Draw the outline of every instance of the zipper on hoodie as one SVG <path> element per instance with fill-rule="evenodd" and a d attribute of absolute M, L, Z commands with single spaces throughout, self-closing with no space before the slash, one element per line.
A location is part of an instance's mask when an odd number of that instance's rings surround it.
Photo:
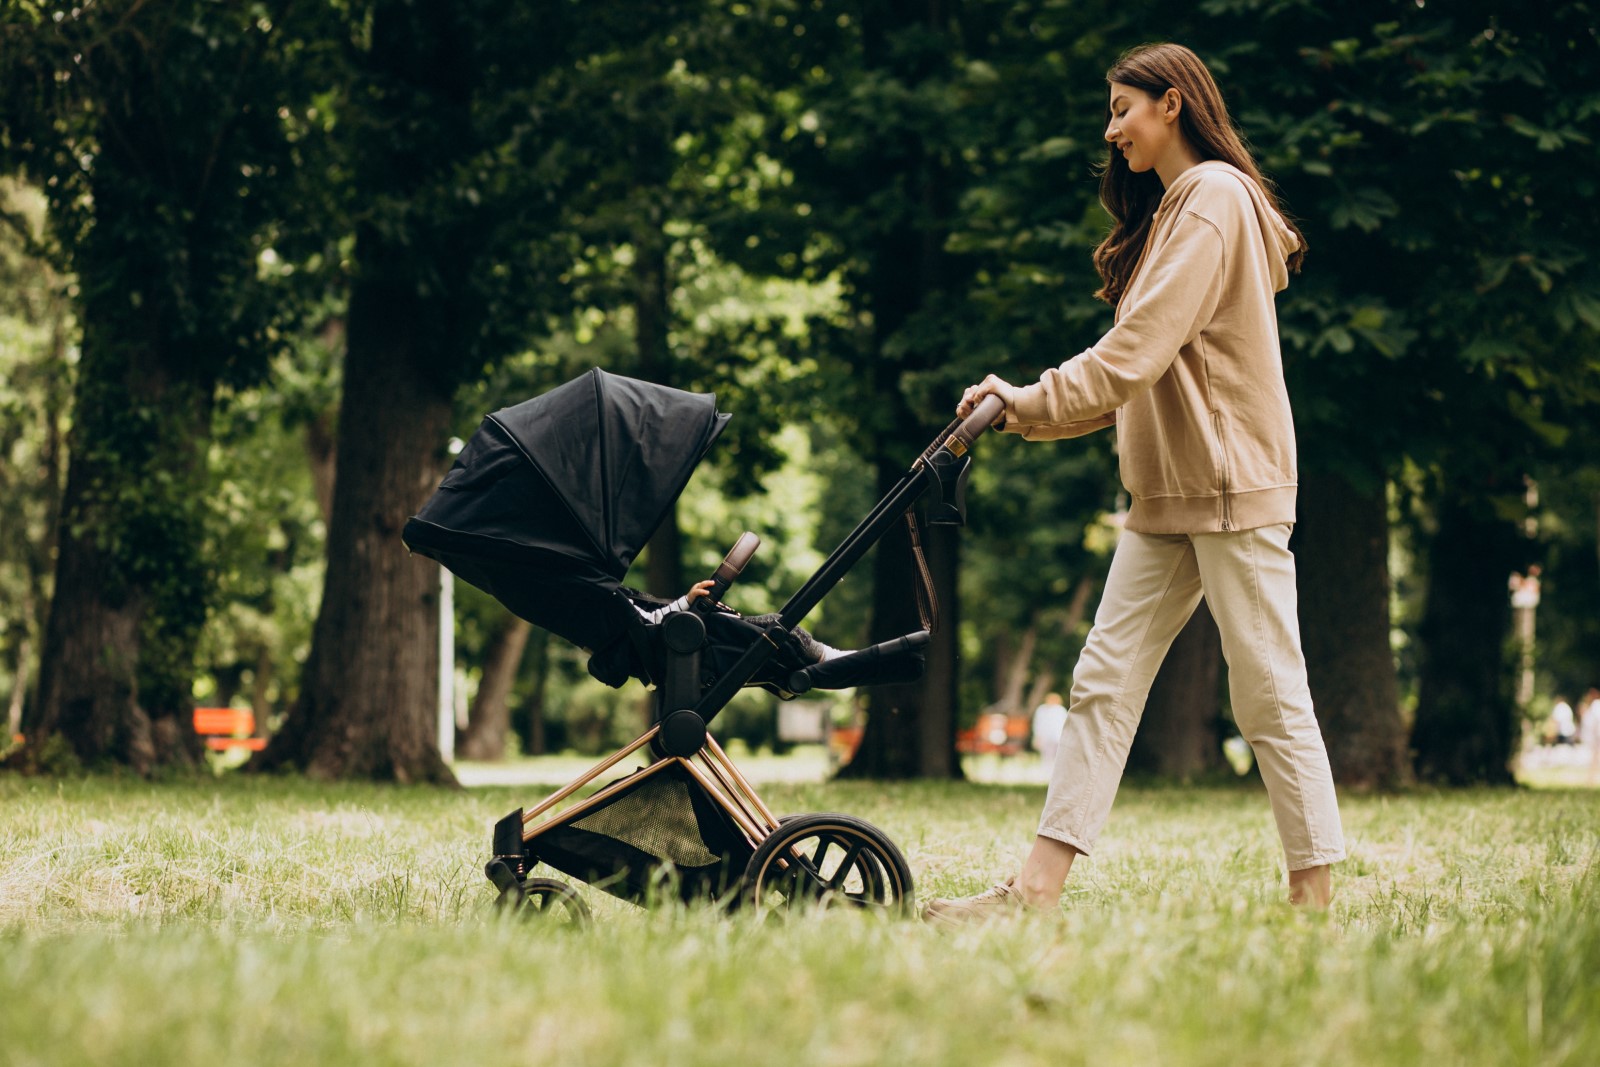
<path fill-rule="evenodd" d="M 1220 495 L 1221 527 L 1223 531 L 1232 531 L 1229 495 L 1231 476 L 1226 442 L 1223 432 L 1223 421 L 1221 412 L 1212 412 L 1213 428 L 1217 443 L 1220 468 Z"/>

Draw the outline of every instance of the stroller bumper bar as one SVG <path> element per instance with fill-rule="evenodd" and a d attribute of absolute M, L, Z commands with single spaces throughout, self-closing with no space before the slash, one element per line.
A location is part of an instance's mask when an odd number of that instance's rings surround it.
<path fill-rule="evenodd" d="M 923 651 L 931 641 L 931 635 L 925 630 L 898 637 L 791 673 L 787 689 L 798 695 L 817 687 L 835 689 L 855 686 L 895 684 L 915 681 L 921 677 L 923 666 Z"/>

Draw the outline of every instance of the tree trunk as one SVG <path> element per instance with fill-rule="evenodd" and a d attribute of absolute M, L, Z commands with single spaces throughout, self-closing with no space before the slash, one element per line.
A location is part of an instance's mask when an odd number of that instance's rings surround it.
<path fill-rule="evenodd" d="M 306 420 L 303 429 L 305 445 L 318 509 L 325 526 L 331 522 L 336 468 L 336 433 L 337 407 L 331 403 L 312 413 Z M 334 360 L 342 359 L 345 348 L 346 323 L 342 317 L 331 316 L 315 331 L 318 344 Z"/>
<path fill-rule="evenodd" d="M 505 759 L 506 740 L 510 729 L 509 698 L 532 627 L 527 621 L 508 613 L 491 641 L 486 655 L 478 688 L 469 712 L 467 729 L 458 736 L 456 751 L 458 759 L 496 761 Z"/>
<path fill-rule="evenodd" d="M 1390 641 L 1387 498 L 1383 479 L 1374 477 L 1371 489 L 1360 489 L 1338 474 L 1302 476 L 1298 507 L 1300 519 L 1294 537 L 1302 637 L 1311 692 L 1336 781 L 1345 785 L 1386 789 L 1404 786 L 1410 779 L 1406 729 L 1400 713 L 1397 677 Z"/>
<path fill-rule="evenodd" d="M 957 696 L 959 527 L 919 525 L 941 619 L 927 653 L 927 670 L 920 684 L 872 687 L 867 692 L 867 722 L 860 745 L 853 759 L 839 771 L 842 778 L 964 777 L 955 746 L 958 700 Z M 873 590 L 870 641 L 879 642 L 922 629 L 914 584 L 919 583 L 906 524 L 898 523 L 881 541 L 871 557 Z M 878 488 L 881 499 L 905 473 L 910 461 L 901 464 L 888 460 L 879 464 Z M 893 452 L 913 437 L 904 433 L 888 449 Z"/>
<path fill-rule="evenodd" d="M 336 444 L 332 413 L 324 412 L 313 416 L 304 426 L 306 452 L 319 511 L 325 525 L 331 521 L 336 475 Z"/>
<path fill-rule="evenodd" d="M 1036 619 L 1030 621 L 1016 650 L 1005 659 L 996 661 L 1004 664 L 1003 682 L 992 710 L 1010 715 L 1020 714 L 1025 710 L 1024 693 L 1030 676 L 1038 640 L 1038 628 Z"/>
<path fill-rule="evenodd" d="M 542 755 L 548 751 L 545 717 L 546 696 L 550 657 L 549 652 L 551 641 L 549 632 L 539 627 L 531 631 L 523 659 L 523 669 L 531 674 L 531 683 L 528 687 L 528 696 L 513 717 L 517 724 L 524 755 Z"/>
<path fill-rule="evenodd" d="M 269 695 L 274 677 L 274 666 L 272 656 L 272 648 L 264 642 L 258 649 L 256 662 L 253 672 L 251 697 L 250 701 L 256 724 L 256 736 L 266 738 L 272 736 L 272 719 L 273 711 Z"/>
<path fill-rule="evenodd" d="M 387 280 L 374 273 L 359 277 L 352 290 L 343 395 L 338 425 L 333 513 L 328 535 L 325 587 L 299 697 L 283 729 L 251 765 L 266 768 L 293 766 L 316 778 L 456 783 L 437 746 L 440 574 L 436 563 L 408 553 L 400 538 L 403 525 L 436 486 L 445 466 L 444 444 L 452 399 L 415 345 L 424 311 L 406 279 Z M 370 231 L 358 241 L 358 262 L 381 265 L 385 251 Z"/>
<path fill-rule="evenodd" d="M 955 262 L 945 246 L 955 195 L 948 159 L 915 128 L 902 126 L 855 163 L 859 175 L 851 178 L 865 202 L 877 198 L 894 206 L 882 229 L 864 235 L 860 244 L 867 263 L 861 277 L 862 311 L 870 317 L 871 331 L 859 376 L 863 454 L 875 457 L 880 498 L 902 477 L 934 433 L 926 421 L 940 417 L 911 409 L 904 388 L 905 376 L 946 366 L 951 354 L 932 343 L 905 345 L 905 330 L 919 313 L 948 297 Z M 925 529 L 924 542 L 945 619 L 928 652 L 928 668 L 922 684 L 868 689 L 866 730 L 857 753 L 841 773 L 848 777 L 963 777 L 955 749 L 958 530 L 952 526 Z M 860 18 L 863 66 L 870 72 L 881 72 L 915 91 L 936 80 L 955 47 L 947 38 L 949 13 L 941 0 L 865 6 Z M 909 548 L 902 528 L 883 539 L 873 557 L 873 640 L 880 641 L 921 628 L 914 606 Z M 917 47 L 906 47 L 897 35 L 908 31 L 919 36 Z"/>
<path fill-rule="evenodd" d="M 26 751 L 28 762 L 34 766 L 49 738 L 59 734 L 78 759 L 90 765 L 120 763 L 144 775 L 158 763 L 149 721 L 138 706 L 137 667 L 140 652 L 139 633 L 144 599 L 112 579 L 116 565 L 109 552 L 94 546 L 92 533 L 62 537 L 56 571 L 56 589 L 46 629 L 36 714 L 24 728 L 31 741 Z M 68 508 L 83 495 L 78 462 L 73 462 L 67 493 Z"/>
<path fill-rule="evenodd" d="M 1080 576 L 1064 611 L 1057 618 L 1056 622 L 1062 634 L 1069 635 L 1075 633 L 1087 614 L 1090 598 L 1096 587 L 1096 581 L 1090 573 Z M 1038 706 L 1050 692 L 1058 689 L 1055 669 L 1047 666 L 1036 675 L 1029 688 L 1028 697 L 1022 706 L 1023 710 L 1030 712 Z M 1067 682 L 1071 680 L 1069 670 Z"/>
<path fill-rule="evenodd" d="M 1487 504 L 1479 505 L 1451 497 L 1437 506 L 1437 530 L 1428 547 L 1428 598 L 1419 634 L 1422 650 L 1418 705 L 1412 741 L 1420 778 L 1457 785 L 1484 783 L 1502 785 L 1514 782 L 1510 764 L 1519 735 L 1512 691 L 1513 665 L 1507 654 L 1511 615 L 1506 579 L 1519 565 L 1520 535 L 1514 525 L 1497 518 Z"/>
<path fill-rule="evenodd" d="M 1130 750 L 1127 770 L 1186 781 L 1225 765 L 1221 744 L 1222 701 L 1219 683 L 1223 663 L 1220 634 L 1204 600 L 1173 643 L 1151 687 L 1139 729 Z"/>
<path fill-rule="evenodd" d="M 127 307 L 107 306 L 118 298 L 86 278 L 85 330 L 67 482 L 59 521 L 55 585 L 42 649 L 37 712 L 25 730 L 33 739 L 22 759 L 33 764 L 49 737 L 59 734 L 79 760 L 91 766 L 118 765 L 146 775 L 159 767 L 196 765 L 203 751 L 188 722 L 194 657 L 205 610 L 206 582 L 201 552 L 212 385 L 174 374 L 158 342 L 129 337 Z M 153 310 L 133 319 L 153 333 L 158 327 Z M 193 361 L 171 360 L 194 374 Z"/>
<path fill-rule="evenodd" d="M 26 696 L 30 682 L 30 672 L 33 655 L 32 637 L 25 633 L 18 646 L 12 692 L 6 719 L 6 734 L 0 741 L 0 747 L 8 747 L 11 743 L 12 738 L 20 733 L 22 726 L 22 716 L 26 701 Z"/>
<path fill-rule="evenodd" d="M 862 741 L 853 759 L 839 771 L 840 778 L 904 779 L 917 777 L 958 778 L 964 776 L 956 750 L 958 602 L 953 591 L 959 560 L 959 529 L 952 527 L 922 528 L 922 538 L 940 609 L 939 626 L 929 647 L 927 671 L 920 683 L 877 687 L 867 690 L 868 714 Z M 906 527 L 901 523 L 885 536 L 876 552 L 871 642 L 883 641 L 922 628 L 916 605 L 913 583 L 917 582 Z"/>

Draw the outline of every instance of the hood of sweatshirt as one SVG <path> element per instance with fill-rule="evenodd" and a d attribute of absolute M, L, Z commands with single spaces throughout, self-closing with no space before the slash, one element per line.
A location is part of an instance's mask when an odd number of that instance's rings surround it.
<path fill-rule="evenodd" d="M 1257 214 L 1267 260 L 1271 268 L 1274 291 L 1282 291 L 1288 284 L 1287 258 L 1300 247 L 1300 240 L 1287 224 L 1258 183 L 1232 165 L 1220 160 L 1208 160 L 1195 165 L 1184 171 L 1164 194 L 1156 212 L 1157 217 L 1183 202 L 1188 194 L 1202 179 L 1214 174 L 1224 174 L 1238 181 L 1247 191 Z"/>

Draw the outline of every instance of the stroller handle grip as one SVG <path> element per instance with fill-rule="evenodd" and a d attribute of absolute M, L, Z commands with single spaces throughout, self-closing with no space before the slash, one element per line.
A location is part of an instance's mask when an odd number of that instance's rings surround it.
<path fill-rule="evenodd" d="M 960 449 L 951 449 L 959 453 L 964 452 L 981 433 L 991 428 L 1004 416 L 1005 404 L 1001 398 L 993 394 L 988 394 L 981 399 L 971 414 L 959 424 L 947 440 L 960 440 Z"/>
<path fill-rule="evenodd" d="M 708 603 L 714 603 L 721 599 L 731 585 L 739 576 L 760 545 L 760 538 L 752 532 L 747 531 L 741 535 L 723 561 L 713 573 L 713 585 L 706 599 Z"/>

